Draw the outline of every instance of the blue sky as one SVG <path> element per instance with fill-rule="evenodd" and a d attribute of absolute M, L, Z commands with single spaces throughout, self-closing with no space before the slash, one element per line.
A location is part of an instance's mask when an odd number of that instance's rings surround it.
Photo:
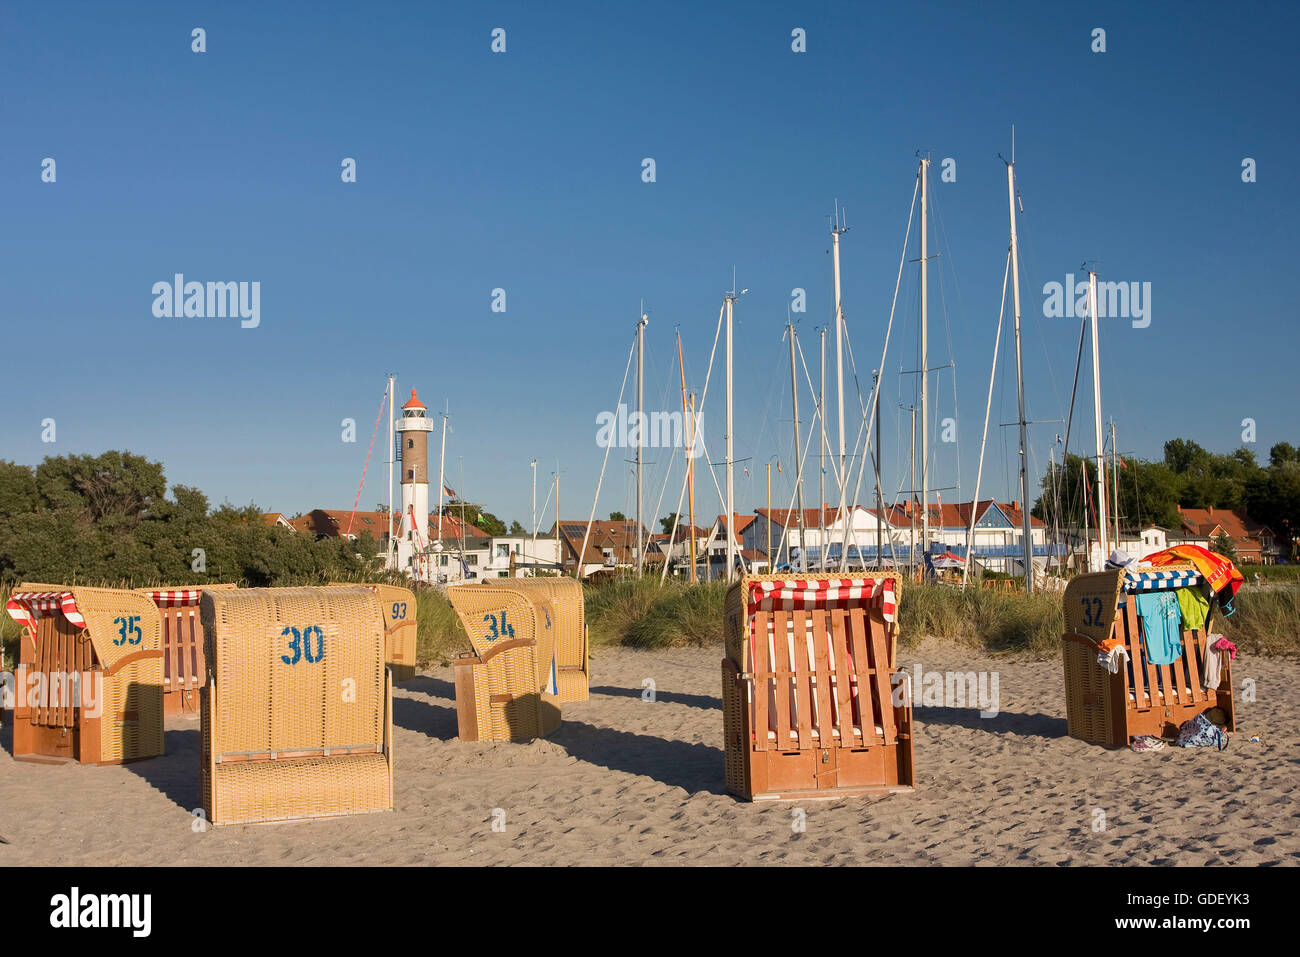
<path fill-rule="evenodd" d="M 818 331 L 833 316 L 827 217 L 836 199 L 848 209 L 842 256 L 845 313 L 863 379 L 878 365 L 920 150 L 932 150 L 939 264 L 930 274 L 931 364 L 957 367 L 935 375 L 933 483 L 948 501 L 971 496 L 1008 238 L 1005 166 L 1015 123 L 1027 394 L 1035 471 L 1042 471 L 1068 402 L 1079 323 L 1042 317 L 1043 287 L 1095 259 L 1103 279 L 1152 283 L 1151 325 L 1102 322 L 1103 414 L 1115 417 L 1120 451 L 1155 458 L 1164 439 L 1183 435 L 1221 452 L 1240 446 L 1243 418 L 1254 418 L 1260 459 L 1274 441 L 1296 441 L 1295 177 L 1297 88 L 1291 46 L 1300 20 L 1291 4 L 889 5 L 849 4 L 68 4 L 8 3 L 0 13 L 0 310 L 6 358 L 0 456 L 35 465 L 45 456 L 123 448 L 165 461 L 170 482 L 200 486 L 212 499 L 288 512 L 351 505 L 388 372 L 434 407 L 451 404 L 447 482 L 508 520 L 530 524 L 530 461 L 537 457 L 541 500 L 559 461 L 565 519 L 587 515 L 601 462 L 595 415 L 613 408 L 642 298 L 647 305 L 647 408 L 678 409 L 674 330 L 683 334 L 689 387 L 702 389 L 720 301 L 734 267 L 747 294 L 736 307 L 738 508 L 764 504 L 763 465 L 780 456 L 773 498 L 784 506 L 791 492 L 790 392 L 783 329 L 793 287 L 808 291 L 798 334 L 815 379 Z M 885 487 L 906 488 L 907 418 L 916 364 L 916 266 L 907 266 L 883 390 Z M 261 282 L 261 323 L 154 317 L 152 286 L 180 272 L 189 280 Z M 1014 453 L 1014 365 L 1002 364 L 983 493 L 1014 498 Z M 630 451 L 613 450 L 598 513 L 631 508 Z M 722 458 L 722 366 L 716 367 L 704 416 L 711 459 Z M 386 446 L 381 429 L 361 505 L 382 501 Z M 655 450 L 646 473 L 647 512 L 657 500 L 669 454 Z M 1072 449 L 1092 441 L 1085 375 Z M 696 486 L 700 513 L 720 512 L 707 475 Z M 936 441 L 955 404 L 959 445 Z M 357 183 L 340 182 L 342 158 L 356 158 Z M 207 53 L 191 52 L 192 28 L 206 29 Z M 1258 182 L 1242 183 L 1242 158 L 1256 159 Z M 56 419 L 57 443 L 41 443 L 41 421 Z M 356 419 L 357 442 L 340 441 L 342 418 Z M 1106 53 L 1091 53 L 1092 28 L 1106 29 Z M 946 157 L 956 160 L 957 182 L 937 181 Z M 680 459 L 659 513 L 677 500 Z M 489 50 L 494 27 L 506 29 L 506 53 Z M 57 182 L 40 181 L 44 157 L 56 159 Z M 806 30 L 807 53 L 791 52 L 793 28 Z M 642 158 L 655 159 L 656 183 L 642 182 Z M 506 289 L 506 312 L 490 310 L 496 287 Z"/>

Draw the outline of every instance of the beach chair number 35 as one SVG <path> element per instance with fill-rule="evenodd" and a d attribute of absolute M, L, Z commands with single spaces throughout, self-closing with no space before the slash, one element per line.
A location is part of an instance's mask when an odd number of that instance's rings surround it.
<path fill-rule="evenodd" d="M 295 665 L 304 659 L 309 663 L 319 663 L 324 658 L 324 635 L 320 626 L 312 625 L 305 628 L 300 632 L 298 628 L 286 627 L 282 632 L 282 637 L 293 636 L 288 645 L 292 655 L 281 655 L 281 660 L 288 665 Z M 315 645 L 313 650 L 313 636 L 315 640 Z"/>
<path fill-rule="evenodd" d="M 140 616 L 135 615 L 131 616 L 114 618 L 113 624 L 119 626 L 119 638 L 113 639 L 113 645 L 120 646 L 126 644 L 136 645 L 142 641 L 142 631 L 139 625 Z"/>
<path fill-rule="evenodd" d="M 482 621 L 490 623 L 491 630 L 486 639 L 490 641 L 505 637 L 513 638 L 515 633 L 512 625 L 507 623 L 506 618 L 506 610 L 502 609 L 500 616 L 499 626 L 498 623 L 498 616 L 490 614 L 485 614 Z"/>

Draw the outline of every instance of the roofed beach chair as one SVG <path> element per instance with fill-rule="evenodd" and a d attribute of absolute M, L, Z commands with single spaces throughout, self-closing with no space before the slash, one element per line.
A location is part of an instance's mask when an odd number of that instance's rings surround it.
<path fill-rule="evenodd" d="M 524 591 L 501 584 L 464 584 L 447 587 L 446 594 L 469 636 L 473 652 L 463 653 L 453 660 L 459 739 L 466 741 L 497 740 L 521 741 L 549 735 L 561 724 L 560 700 L 556 694 L 555 635 L 554 621 L 548 622 L 542 603 Z"/>
<path fill-rule="evenodd" d="M 114 764 L 161 755 L 164 749 L 161 629 L 156 606 L 146 597 L 129 590 L 23 583 L 8 597 L 7 613 L 23 627 L 16 675 L 13 744 L 14 757 L 22 760 Z"/>
<path fill-rule="evenodd" d="M 1174 737 L 1182 723 L 1215 707 L 1222 710 L 1227 731 L 1236 730 L 1230 657 L 1222 654 L 1219 683 L 1213 688 L 1204 688 L 1207 636 L 1217 602 L 1212 596 L 1203 629 L 1188 629 L 1181 623 L 1181 654 L 1171 664 L 1153 665 L 1147 653 L 1145 627 L 1136 609 L 1138 594 L 1203 587 L 1203 577 L 1194 565 L 1189 564 L 1137 570 L 1121 568 L 1077 576 L 1068 583 L 1063 600 L 1065 620 L 1063 655 L 1068 735 L 1091 743 L 1127 747 L 1135 736 Z M 1113 648 L 1123 649 L 1115 672 L 1099 661 L 1099 655 Z"/>
<path fill-rule="evenodd" d="M 558 696 L 562 702 L 586 701 L 589 696 L 589 649 L 584 607 L 584 595 L 582 583 L 572 578 L 548 577 L 488 580 L 492 583 L 503 584 L 529 594 L 541 593 L 550 600 L 543 608 L 552 618 L 555 631 L 555 655 Z"/>
<path fill-rule="evenodd" d="M 726 656 L 722 663 L 726 779 L 728 791 L 747 800 L 828 798 L 911 790 L 914 782 L 911 696 L 905 672 L 895 673 L 894 636 L 898 583 L 894 576 L 815 576 L 746 575 L 727 591 L 725 615 Z"/>
<path fill-rule="evenodd" d="M 217 584 L 198 587 L 135 589 L 153 601 L 159 614 L 162 632 L 163 672 L 163 705 L 165 717 L 180 715 L 199 717 L 199 694 L 207 676 L 203 634 L 198 607 L 202 589 L 235 589 L 235 584 Z"/>
<path fill-rule="evenodd" d="M 364 586 L 206 590 L 200 600 L 210 676 L 201 696 L 203 805 L 209 820 L 217 825 L 291 820 L 392 810 L 393 772 L 391 678 L 384 664 L 384 633 L 378 595 Z"/>

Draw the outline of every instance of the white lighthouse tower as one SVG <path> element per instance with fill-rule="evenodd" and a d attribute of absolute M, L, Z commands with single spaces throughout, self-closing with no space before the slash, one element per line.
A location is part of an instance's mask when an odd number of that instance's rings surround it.
<path fill-rule="evenodd" d="M 414 577 L 428 580 L 431 576 L 430 557 L 426 552 L 430 545 L 428 537 L 429 500 L 427 438 L 434 425 L 427 415 L 427 407 L 417 399 L 416 391 L 412 389 L 411 397 L 402 408 L 402 417 L 396 427 L 400 447 L 401 467 L 401 517 L 397 553 L 397 566 Z"/>

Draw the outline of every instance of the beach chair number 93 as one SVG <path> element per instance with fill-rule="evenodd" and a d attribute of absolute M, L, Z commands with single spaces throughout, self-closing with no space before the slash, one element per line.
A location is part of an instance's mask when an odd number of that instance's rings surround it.
<path fill-rule="evenodd" d="M 505 637 L 513 638 L 515 633 L 512 625 L 506 622 L 506 610 L 502 608 L 498 625 L 498 616 L 490 614 L 483 615 L 483 621 L 490 624 L 490 632 L 485 638 L 490 641 Z"/>
<path fill-rule="evenodd" d="M 1081 599 L 1083 606 L 1083 625 L 1089 627 L 1100 627 L 1103 623 L 1103 601 L 1100 597 L 1086 596 Z"/>
<path fill-rule="evenodd" d="M 407 602 L 395 602 L 392 604 L 391 615 L 392 620 L 405 620 L 407 612 Z"/>
<path fill-rule="evenodd" d="M 298 628 L 287 627 L 281 632 L 282 637 L 292 637 L 288 644 L 292 656 L 286 654 L 279 657 L 286 664 L 292 666 L 304 660 L 308 663 L 319 663 L 324 658 L 324 631 L 318 626 L 312 625 L 305 628 L 300 632 Z M 315 642 L 313 647 L 313 637 Z"/>
<path fill-rule="evenodd" d="M 136 645 L 142 641 L 142 631 L 139 625 L 140 616 L 135 615 L 131 616 L 114 618 L 113 624 L 119 626 L 119 638 L 113 639 L 113 644 L 119 646 L 127 644 Z"/>

